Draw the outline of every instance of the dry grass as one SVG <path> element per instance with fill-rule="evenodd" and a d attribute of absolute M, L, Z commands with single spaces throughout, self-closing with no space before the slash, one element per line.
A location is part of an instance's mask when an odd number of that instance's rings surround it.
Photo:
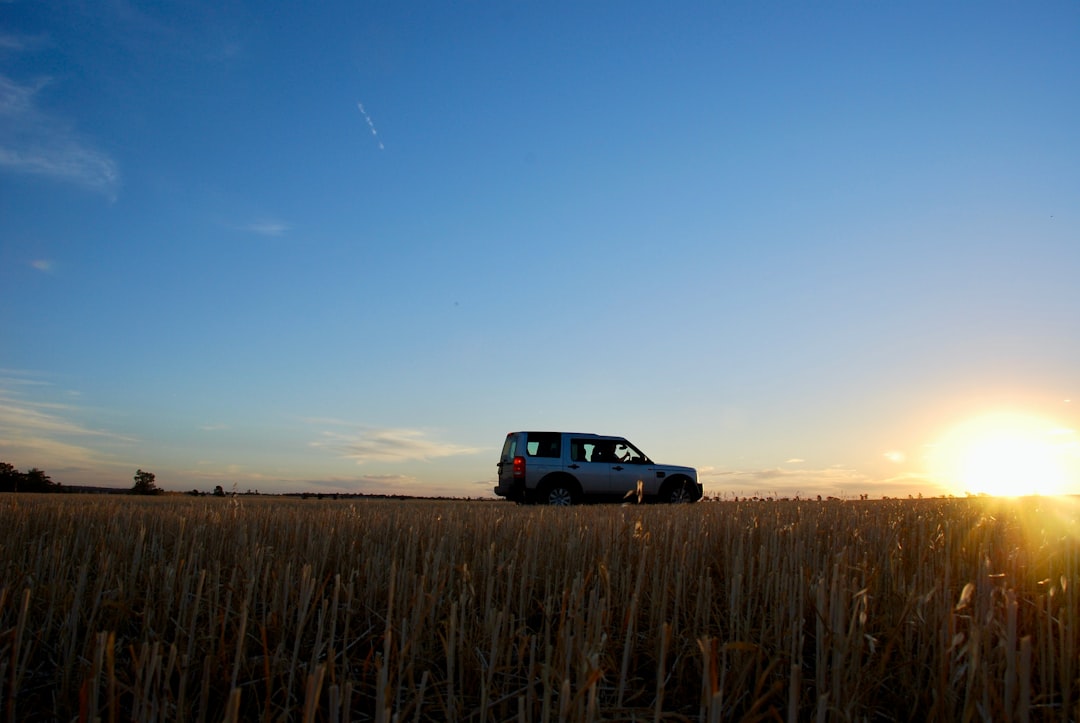
<path fill-rule="evenodd" d="M 0 715 L 5 720 L 332 721 L 635 720 L 1077 720 L 1080 716 L 1078 665 L 1080 535 L 1070 501 L 1032 499 L 1009 503 L 980 500 L 820 502 L 724 502 L 672 507 L 523 508 L 504 503 L 1 496 L 0 512 Z"/>

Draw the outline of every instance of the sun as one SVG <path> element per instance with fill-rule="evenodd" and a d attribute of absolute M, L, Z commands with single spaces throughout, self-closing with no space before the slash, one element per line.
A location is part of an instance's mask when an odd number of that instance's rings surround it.
<path fill-rule="evenodd" d="M 933 463 L 935 476 L 958 494 L 986 494 L 994 496 L 1060 495 L 1080 492 L 1080 458 L 1076 433 L 1039 416 L 1011 412 L 1000 412 L 980 416 L 957 425 L 948 431 L 934 448 Z"/>

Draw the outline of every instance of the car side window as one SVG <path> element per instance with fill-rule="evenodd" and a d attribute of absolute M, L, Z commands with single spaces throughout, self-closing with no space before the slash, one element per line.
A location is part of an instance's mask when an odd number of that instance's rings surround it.
<path fill-rule="evenodd" d="M 606 440 L 597 444 L 597 448 L 593 455 L 593 461 L 597 461 L 611 463 L 622 462 L 626 461 L 624 457 L 625 450 L 622 445 L 610 440 Z"/>
<path fill-rule="evenodd" d="M 595 456 L 596 445 L 593 442 L 577 439 L 571 441 L 571 460 L 577 462 L 587 462 L 596 461 Z"/>
<path fill-rule="evenodd" d="M 526 452 L 529 456 L 538 457 L 550 457 L 557 458 L 561 456 L 561 434 L 545 433 L 529 433 L 526 445 Z"/>
<path fill-rule="evenodd" d="M 617 461 L 613 454 L 614 446 L 610 441 L 602 440 L 597 441 L 577 439 L 571 441 L 571 455 L 574 462 L 609 463 Z"/>

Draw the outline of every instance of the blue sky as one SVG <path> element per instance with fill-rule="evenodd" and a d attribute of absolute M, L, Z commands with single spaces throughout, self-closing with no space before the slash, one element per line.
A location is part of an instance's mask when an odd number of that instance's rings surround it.
<path fill-rule="evenodd" d="M 48 3 L 0 1 L 0 460 L 43 469 L 59 482 L 128 486 L 136 468 L 153 470 L 163 487 L 489 495 L 502 437 L 515 429 L 564 429 L 626 435 L 657 460 L 698 466 L 707 490 L 716 494 L 899 495 L 964 491 L 940 460 L 956 429 L 992 414 L 1037 419 L 1072 483 L 1077 467 L 1080 282 L 1080 4 L 998 2 L 661 3 L 613 2 Z"/>

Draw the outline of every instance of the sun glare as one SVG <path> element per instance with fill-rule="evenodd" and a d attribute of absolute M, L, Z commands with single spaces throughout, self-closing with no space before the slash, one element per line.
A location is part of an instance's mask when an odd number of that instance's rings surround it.
<path fill-rule="evenodd" d="M 998 413 L 975 418 L 952 428 L 935 448 L 934 463 L 936 476 L 959 494 L 986 494 L 995 496 L 1058 495 L 1079 492 L 1077 438 L 1074 432 L 1040 417 L 1014 413 Z"/>

